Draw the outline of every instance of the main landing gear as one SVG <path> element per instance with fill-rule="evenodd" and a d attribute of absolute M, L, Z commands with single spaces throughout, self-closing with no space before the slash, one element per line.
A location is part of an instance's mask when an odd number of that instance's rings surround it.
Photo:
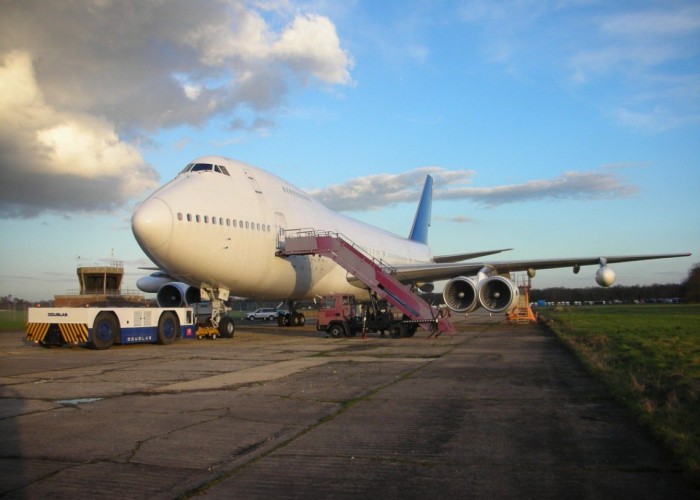
<path fill-rule="evenodd" d="M 296 302 L 290 299 L 288 302 L 290 312 L 284 315 L 278 317 L 278 326 L 300 327 L 305 325 L 305 318 L 304 314 L 296 310 Z"/>

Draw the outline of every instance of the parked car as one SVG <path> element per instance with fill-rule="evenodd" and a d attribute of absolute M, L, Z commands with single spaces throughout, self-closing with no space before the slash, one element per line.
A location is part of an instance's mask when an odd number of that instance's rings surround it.
<path fill-rule="evenodd" d="M 260 308 L 256 310 L 247 314 L 246 319 L 250 321 L 258 319 L 261 319 L 265 321 L 269 321 L 276 320 L 280 313 L 281 312 L 274 308 Z"/>

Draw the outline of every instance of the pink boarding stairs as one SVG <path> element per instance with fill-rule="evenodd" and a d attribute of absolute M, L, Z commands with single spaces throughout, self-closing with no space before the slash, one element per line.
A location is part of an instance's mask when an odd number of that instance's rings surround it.
<path fill-rule="evenodd" d="M 320 255 L 330 258 L 358 279 L 381 298 L 386 300 L 410 319 L 403 322 L 410 324 L 418 324 L 433 336 L 438 336 L 443 333 L 453 334 L 455 331 L 448 314 L 444 314 L 411 291 L 411 287 L 403 284 L 395 278 L 397 270 L 382 261 L 368 256 L 360 248 L 337 233 L 304 229 L 304 230 L 287 230 L 277 254 L 281 256 L 298 255 Z"/>

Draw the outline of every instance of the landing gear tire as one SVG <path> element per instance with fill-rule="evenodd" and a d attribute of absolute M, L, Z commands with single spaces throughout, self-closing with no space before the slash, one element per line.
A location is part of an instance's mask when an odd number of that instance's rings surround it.
<path fill-rule="evenodd" d="M 233 338 L 235 331 L 235 325 L 233 319 L 227 316 L 223 317 L 219 323 L 218 329 L 219 333 L 222 338 Z"/>
<path fill-rule="evenodd" d="M 178 317 L 173 311 L 166 311 L 159 318 L 157 334 L 157 344 L 167 345 L 172 343 L 177 336 L 180 328 Z"/>
<path fill-rule="evenodd" d="M 301 313 L 294 313 L 291 318 L 292 324 L 292 326 L 297 327 L 299 327 L 304 326 L 305 322 L 305 316 Z"/>
<path fill-rule="evenodd" d="M 92 348 L 99 350 L 105 350 L 110 348 L 114 343 L 116 338 L 119 337 L 120 332 L 120 328 L 118 320 L 113 314 L 105 312 L 100 312 L 96 317 L 93 326 L 92 338 L 89 344 Z"/>

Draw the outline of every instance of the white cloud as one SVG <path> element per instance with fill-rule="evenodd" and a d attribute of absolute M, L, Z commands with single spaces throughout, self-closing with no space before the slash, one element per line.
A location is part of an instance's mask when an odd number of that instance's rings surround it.
<path fill-rule="evenodd" d="M 112 125 L 105 120 L 78 113 L 59 112 L 47 103 L 36 82 L 32 62 L 28 54 L 16 51 L 5 54 L 0 65 L 0 115 L 4 117 L 0 124 L 0 164 L 2 179 L 0 190 L 0 217 L 32 216 L 47 208 L 62 210 L 106 210 L 120 205 L 133 196 L 155 187 L 157 175 L 148 167 L 135 147 L 119 139 Z"/>
<path fill-rule="evenodd" d="M 566 199 L 585 200 L 631 196 L 637 192 L 637 187 L 625 183 L 618 177 L 608 172 L 567 172 L 554 179 L 531 180 L 524 183 L 484 188 L 470 186 L 475 172 L 466 170 L 450 171 L 437 167 L 426 167 L 398 174 L 380 174 L 350 180 L 340 185 L 333 185 L 323 189 L 308 192 L 331 209 L 345 211 L 357 211 L 377 209 L 389 205 L 405 202 L 416 202 L 419 198 L 425 177 L 428 173 L 434 177 L 434 188 L 433 197 L 437 200 L 468 200 L 490 207 L 519 202 Z"/>
<path fill-rule="evenodd" d="M 353 63 L 348 53 L 340 48 L 340 43 L 333 24 L 325 17 L 314 15 L 298 15 L 284 31 L 274 47 L 275 55 L 285 61 L 302 75 L 307 73 L 328 84 L 346 84 L 351 82 L 349 71 Z"/>
<path fill-rule="evenodd" d="M 27 0 L 5 3 L 0 18 L 0 58 L 2 62 L 0 84 L 0 171 L 2 175 L 0 217 L 31 216 L 46 210 L 109 211 L 156 184 L 156 172 L 143 161 L 137 146 L 164 127 L 201 125 L 218 115 L 231 124 L 243 110 L 243 117 L 263 111 L 264 124 L 272 125 L 271 113 L 282 104 L 293 85 L 333 85 L 350 83 L 351 56 L 342 48 L 333 23 L 324 16 L 299 12 L 287 1 L 266 2 L 237 0 L 167 1 L 144 0 L 52 2 Z M 88 178 L 93 192 L 84 192 L 79 184 Z M 28 180 L 28 172 L 43 174 Z M 71 190 L 70 179 L 78 184 Z"/>

